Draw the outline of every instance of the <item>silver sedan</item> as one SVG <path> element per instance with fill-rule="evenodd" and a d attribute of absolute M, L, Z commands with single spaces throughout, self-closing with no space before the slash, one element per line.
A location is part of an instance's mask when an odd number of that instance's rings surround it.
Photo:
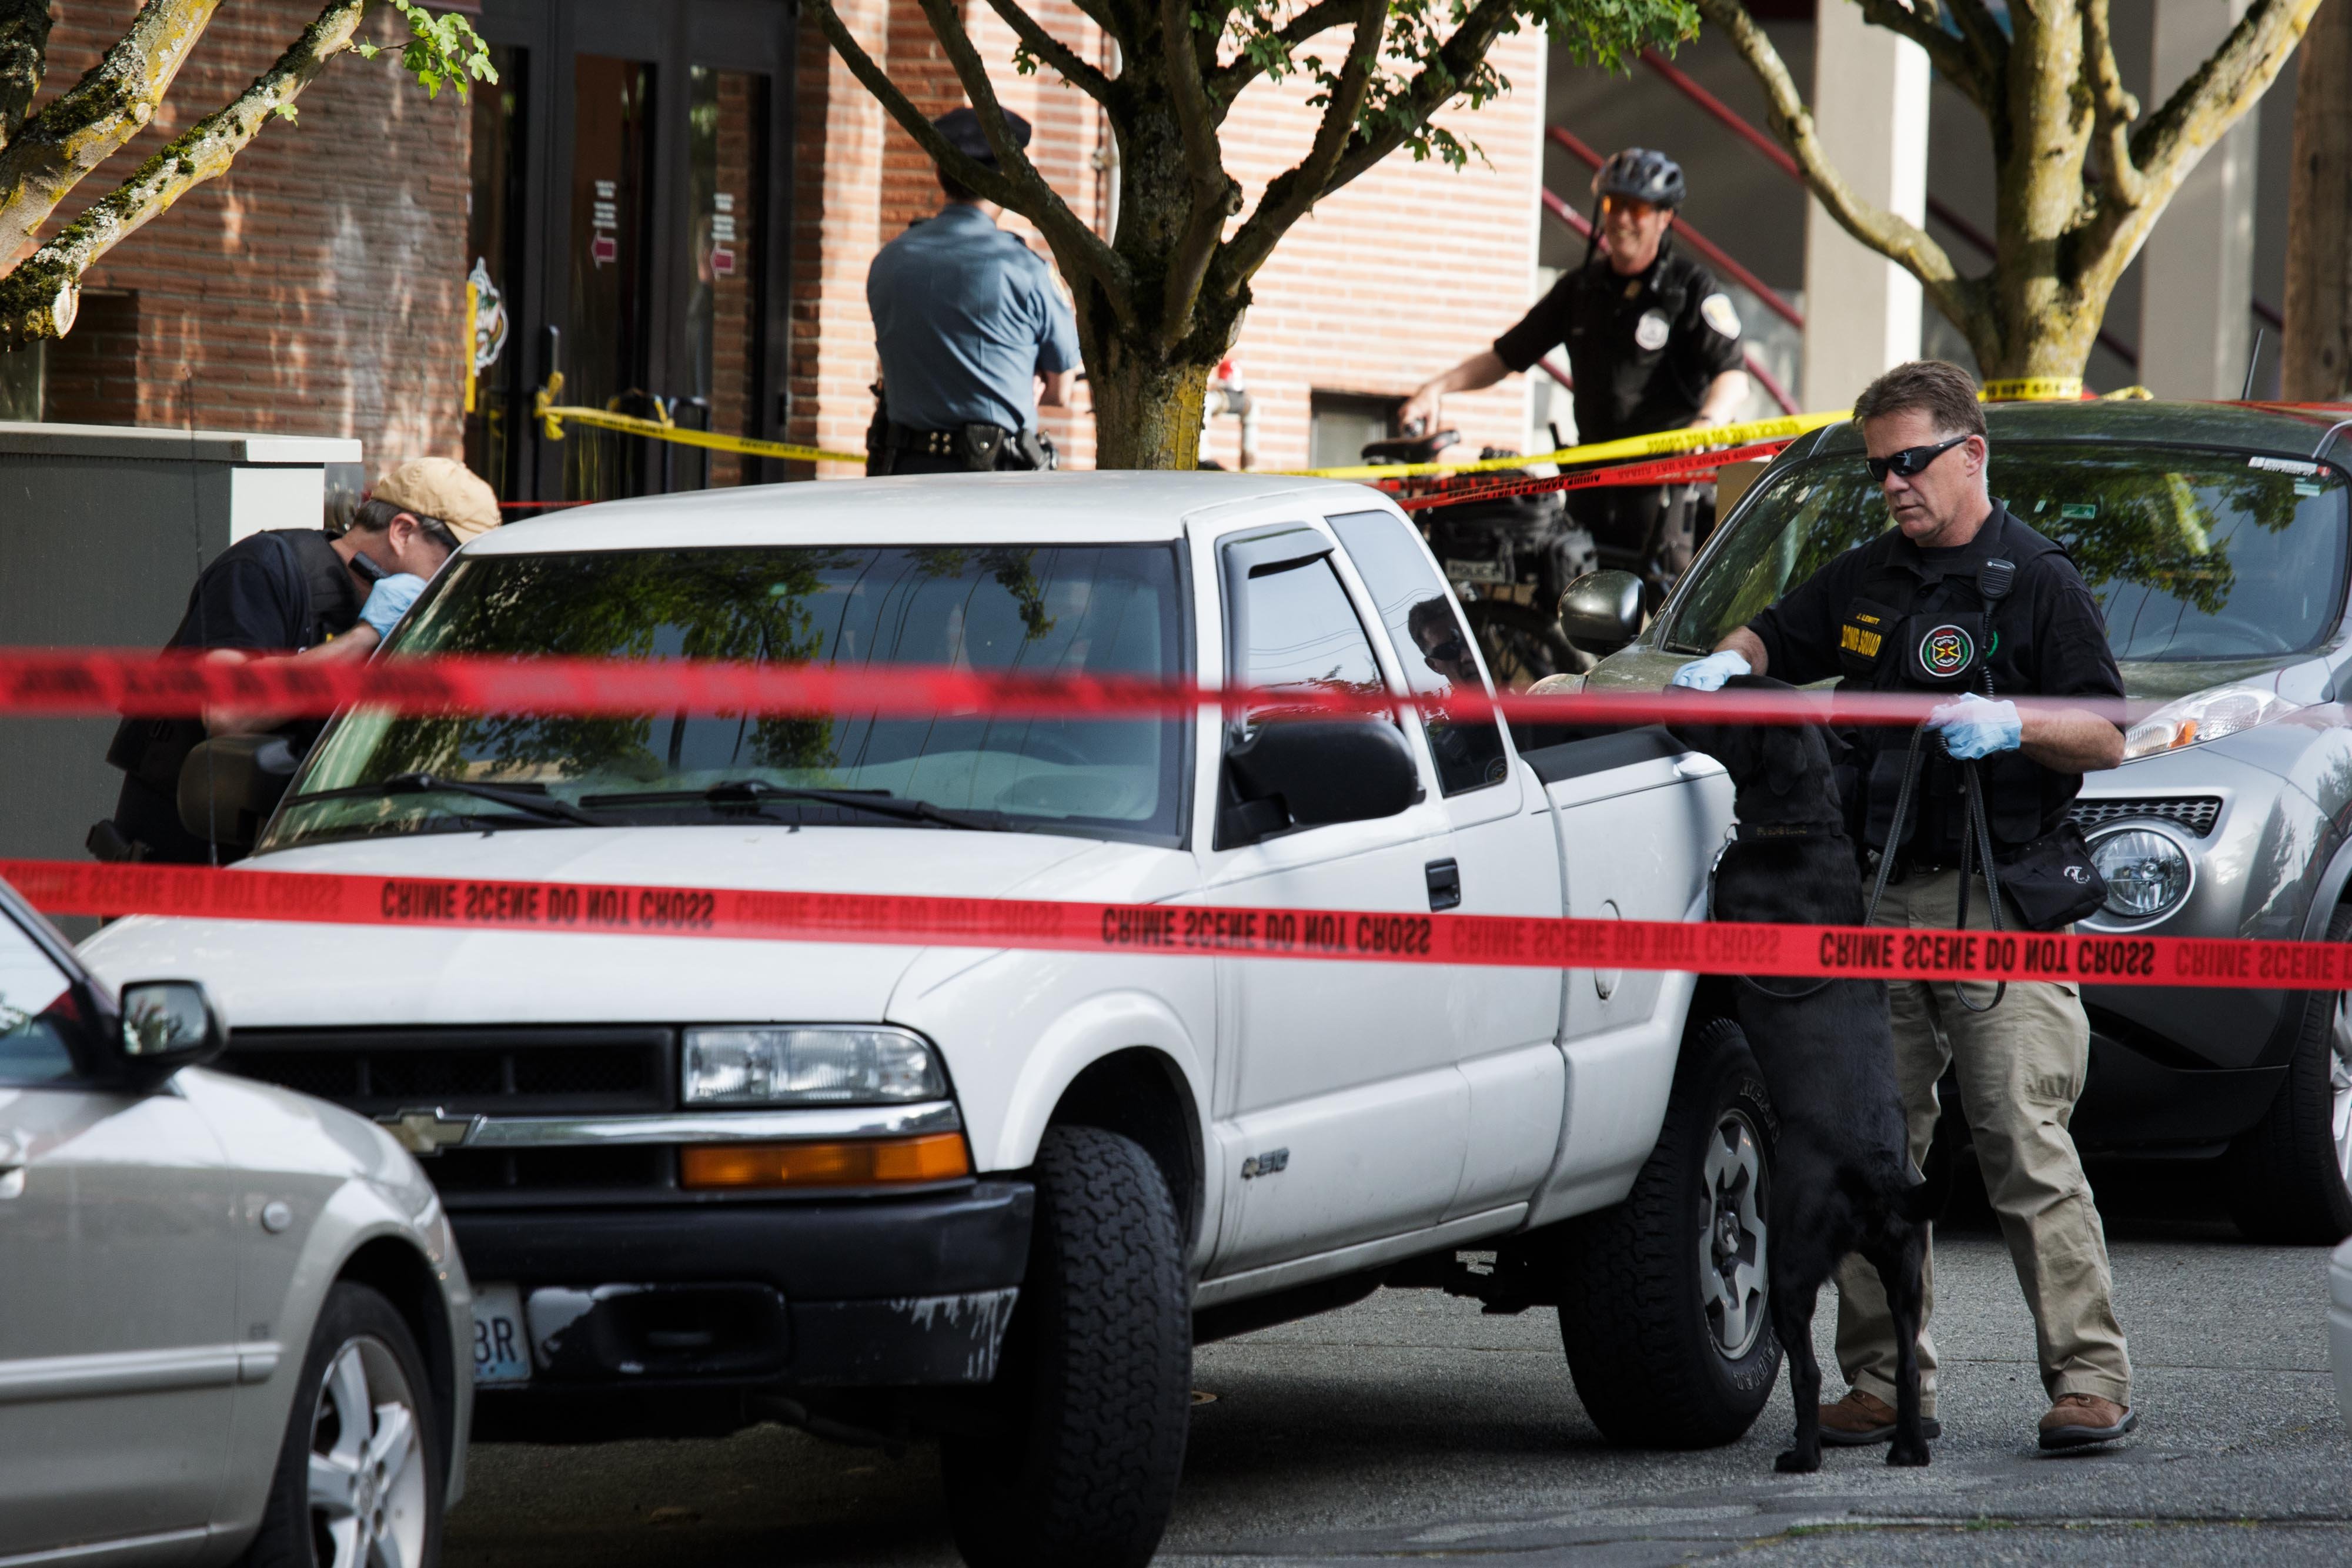
<path fill-rule="evenodd" d="M 82 969 L 62 938 L 0 883 L 0 1562 L 319 1563 L 321 1568 L 417 1568 L 436 1559 L 441 1517 L 460 1492 L 473 1379 L 470 1292 L 437 1197 L 408 1155 L 367 1121 L 305 1096 L 203 1070 L 226 1038 L 200 987 L 173 980 L 126 985 L 118 996 Z"/>

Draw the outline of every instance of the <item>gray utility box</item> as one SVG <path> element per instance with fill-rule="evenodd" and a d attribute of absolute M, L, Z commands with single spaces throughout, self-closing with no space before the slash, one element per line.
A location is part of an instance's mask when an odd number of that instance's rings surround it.
<path fill-rule="evenodd" d="M 257 531 L 321 527 L 330 468 L 341 479 L 362 460 L 357 439 L 0 422 L 0 646 L 160 649 L 180 623 L 197 572 L 233 543 Z M 79 859 L 90 825 L 113 812 L 121 776 L 103 761 L 116 720 L 0 717 L 0 856 Z"/>

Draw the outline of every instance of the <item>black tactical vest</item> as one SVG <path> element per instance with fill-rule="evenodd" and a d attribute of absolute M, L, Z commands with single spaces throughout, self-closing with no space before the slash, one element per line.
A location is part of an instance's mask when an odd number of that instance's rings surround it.
<path fill-rule="evenodd" d="M 2034 685 L 2000 637 L 2004 616 L 2031 613 L 1981 569 L 1927 580 L 1915 567 L 1900 533 L 1891 528 L 1866 548 L 1864 572 L 1839 622 L 1841 690 L 1972 692 L 1993 700 L 2033 693 Z M 1913 737 L 1909 727 L 1862 727 L 1851 737 L 1853 778 L 1848 805 L 1859 842 L 1884 848 Z M 1992 836 L 2000 846 L 2019 847 L 2041 837 L 2049 803 L 2044 768 L 2015 750 L 1983 758 L 1977 765 Z M 1957 861 L 1964 821 L 1959 768 L 1930 735 L 1921 744 L 1922 768 L 1916 800 L 1904 840 L 1918 858 Z M 1997 506 L 1985 527 L 1994 534 L 1981 559 L 2011 562 L 2012 577 L 2021 577 L 2035 559 L 2064 549 Z"/>

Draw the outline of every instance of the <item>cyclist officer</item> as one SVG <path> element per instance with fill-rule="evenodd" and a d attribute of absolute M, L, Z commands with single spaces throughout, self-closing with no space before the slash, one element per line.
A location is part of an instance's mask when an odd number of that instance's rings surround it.
<path fill-rule="evenodd" d="M 1573 382 L 1577 438 L 1581 444 L 1725 423 L 1748 394 L 1737 311 L 1710 272 L 1675 249 L 1667 232 L 1686 190 L 1678 164 L 1656 151 L 1630 147 L 1610 157 L 1594 177 L 1597 214 L 1586 257 L 1493 345 L 1423 384 L 1402 406 L 1399 417 L 1407 429 L 1437 417 L 1445 393 L 1493 386 L 1509 373 L 1525 371 L 1555 345 L 1566 343 Z M 1679 577 L 1696 549 L 1701 486 L 1602 487 L 1568 493 L 1570 515 L 1591 532 L 1605 564 L 1643 570 L 1660 589 Z"/>

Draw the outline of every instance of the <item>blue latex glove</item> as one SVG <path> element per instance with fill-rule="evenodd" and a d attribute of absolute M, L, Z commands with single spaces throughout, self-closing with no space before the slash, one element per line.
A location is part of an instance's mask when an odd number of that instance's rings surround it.
<path fill-rule="evenodd" d="M 385 577 L 374 584 L 360 612 L 360 622 L 374 629 L 381 638 L 387 638 L 426 585 L 425 580 L 413 574 L 400 573 Z"/>
<path fill-rule="evenodd" d="M 2021 743 L 2021 722 L 2014 703 L 1990 700 L 1970 692 L 1953 702 L 1942 705 L 1931 712 L 1928 725 L 1940 733 L 1948 754 L 1958 759 L 1975 759 L 2019 748 Z"/>
<path fill-rule="evenodd" d="M 1751 666 L 1743 655 L 1732 650 L 1720 650 L 1681 666 L 1671 678 L 1670 685 L 1706 692 L 1719 691 L 1731 676 L 1751 674 Z"/>

